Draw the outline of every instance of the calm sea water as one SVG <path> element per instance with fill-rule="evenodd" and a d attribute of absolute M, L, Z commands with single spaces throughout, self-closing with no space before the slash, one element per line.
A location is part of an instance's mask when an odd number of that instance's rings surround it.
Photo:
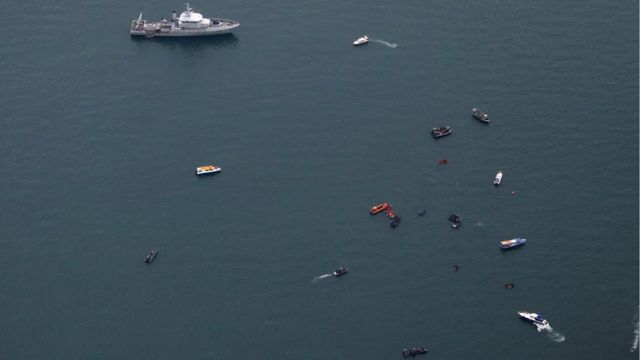
<path fill-rule="evenodd" d="M 638 312 L 638 2 L 580 1 L 359 1 L 263 2 L 243 0 L 193 4 L 206 15 L 237 19 L 242 25 L 233 36 L 204 39 L 136 40 L 128 36 L 129 21 L 143 11 L 146 19 L 157 19 L 184 5 L 167 2 L 83 1 L 51 2 L 35 1 L 4 4 L 6 27 L 0 60 L 1 154 L 0 281 L 0 359 L 226 359 L 399 359 L 403 347 L 427 346 L 433 359 L 632 359 Z M 383 215 L 368 216 L 369 206 L 387 200 L 404 220 L 392 231 Z M 554 331 L 540 331 L 516 318 L 519 310 L 539 311 L 548 318 Z M 521 235 L 529 239 L 525 248 L 501 254 L 497 241 Z M 211 163 L 223 167 L 223 174 L 204 179 L 193 176 L 194 166 Z M 454 135 L 436 141 L 429 136 L 431 126 L 452 126 Z M 347 277 L 312 280 L 342 265 L 351 267 Z M 487 126 L 469 116 L 473 106 L 487 111 L 493 121 Z M 452 231 L 446 219 L 452 212 L 462 215 L 462 228 Z M 375 41 L 355 49 L 350 42 L 366 32 Z M 150 267 L 141 261 L 152 246 L 161 253 Z M 491 185 L 496 170 L 505 171 L 502 186 Z M 504 282 L 516 282 L 515 289 L 505 290 Z"/>

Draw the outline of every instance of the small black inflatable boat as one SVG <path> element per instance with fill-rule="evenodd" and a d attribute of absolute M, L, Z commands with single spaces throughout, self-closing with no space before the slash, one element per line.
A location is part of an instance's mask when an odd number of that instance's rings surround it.
<path fill-rule="evenodd" d="M 448 218 L 450 222 L 451 221 L 452 224 L 451 225 L 452 228 L 457 229 L 459 228 L 461 224 L 461 220 L 460 216 L 456 214 L 453 214 Z"/>

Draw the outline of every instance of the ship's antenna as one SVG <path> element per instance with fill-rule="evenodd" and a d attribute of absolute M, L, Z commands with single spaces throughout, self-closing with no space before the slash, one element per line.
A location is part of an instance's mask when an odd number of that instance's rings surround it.
<path fill-rule="evenodd" d="M 142 20 L 142 11 L 139 15 L 139 16 L 136 22 L 136 26 L 137 28 Z"/>

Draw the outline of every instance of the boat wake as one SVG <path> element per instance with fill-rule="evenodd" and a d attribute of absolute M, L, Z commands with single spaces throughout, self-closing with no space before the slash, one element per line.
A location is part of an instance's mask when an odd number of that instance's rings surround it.
<path fill-rule="evenodd" d="M 537 324 L 538 323 L 534 324 L 536 325 L 538 332 L 546 332 L 549 338 L 553 341 L 558 343 L 566 341 L 565 340 L 565 336 L 559 332 L 554 330 L 549 324 L 545 325 Z"/>
<path fill-rule="evenodd" d="M 386 41 L 377 39 L 370 39 L 370 41 L 382 44 L 388 47 L 392 48 L 396 48 L 398 45 L 394 43 L 390 43 Z"/>
<path fill-rule="evenodd" d="M 638 313 L 636 313 L 633 320 L 634 332 L 634 336 L 630 350 L 630 352 L 636 352 L 638 351 L 639 343 L 639 337 L 640 333 L 639 324 L 639 317 Z"/>
<path fill-rule="evenodd" d="M 313 283 L 318 282 L 318 281 L 329 277 L 333 277 L 335 275 L 332 273 L 328 273 L 330 274 L 325 274 L 318 276 L 315 277 L 312 281 Z"/>

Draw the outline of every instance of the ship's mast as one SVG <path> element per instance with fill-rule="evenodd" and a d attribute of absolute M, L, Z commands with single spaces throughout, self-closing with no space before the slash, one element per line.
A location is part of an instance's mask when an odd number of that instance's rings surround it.
<path fill-rule="evenodd" d="M 189 3 L 186 3 L 187 11 L 188 15 L 190 16 L 192 10 L 189 6 Z"/>

